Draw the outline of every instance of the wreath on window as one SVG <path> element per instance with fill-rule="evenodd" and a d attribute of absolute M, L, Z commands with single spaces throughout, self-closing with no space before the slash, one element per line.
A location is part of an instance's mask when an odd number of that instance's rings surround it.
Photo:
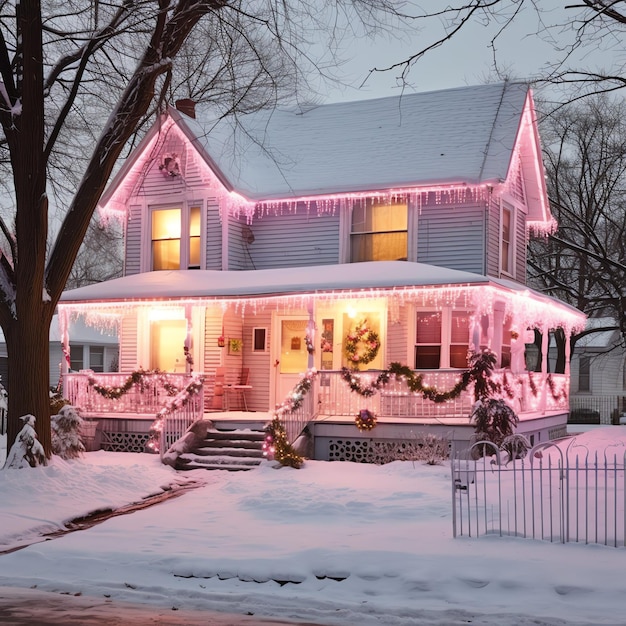
<path fill-rule="evenodd" d="M 349 363 L 355 370 L 361 365 L 366 365 L 375 359 L 380 348 L 380 339 L 378 334 L 367 326 L 367 320 L 365 319 L 358 323 L 354 330 L 351 330 L 347 333 L 344 344 L 344 351 Z"/>

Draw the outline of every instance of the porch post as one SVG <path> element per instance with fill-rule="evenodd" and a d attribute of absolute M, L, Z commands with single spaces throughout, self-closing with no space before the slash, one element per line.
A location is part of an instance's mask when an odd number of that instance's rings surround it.
<path fill-rule="evenodd" d="M 184 345 L 185 361 L 185 371 L 188 375 L 193 372 L 193 336 L 192 313 L 192 306 L 188 302 L 185 306 L 186 334 Z"/>
<path fill-rule="evenodd" d="M 564 371 L 565 375 L 569 378 L 570 374 L 570 369 L 571 347 L 571 333 L 566 330 L 565 333 L 565 366 Z"/>
<path fill-rule="evenodd" d="M 504 317 L 505 311 L 503 302 L 499 301 L 494 303 L 492 318 L 491 341 L 491 349 L 497 356 L 497 366 L 501 368 L 502 340 L 504 321 Z"/>
<path fill-rule="evenodd" d="M 68 373 L 71 361 L 70 362 L 70 357 L 69 334 L 68 329 L 69 323 L 67 311 L 63 308 L 59 310 L 58 317 L 58 321 L 60 328 L 60 333 L 62 352 L 62 359 L 60 365 L 60 373 L 62 376 Z"/>
<path fill-rule="evenodd" d="M 549 335 L 549 329 L 545 327 L 542 330 L 542 344 L 541 348 L 542 352 L 542 364 L 541 369 L 542 379 L 541 394 L 542 394 L 540 406 L 542 414 L 545 413 L 547 397 L 547 385 L 548 363 Z"/>
<path fill-rule="evenodd" d="M 308 352 L 307 369 L 310 370 L 314 368 L 314 350 L 316 344 L 315 333 L 316 328 L 314 318 L 313 307 L 313 303 L 310 298 L 307 307 L 309 318 L 307 325 L 306 333 L 307 335 L 307 350 Z M 313 349 L 308 349 L 308 341 L 310 341 Z"/>

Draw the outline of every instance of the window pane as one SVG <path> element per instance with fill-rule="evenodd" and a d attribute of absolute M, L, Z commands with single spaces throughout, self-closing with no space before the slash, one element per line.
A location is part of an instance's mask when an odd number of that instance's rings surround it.
<path fill-rule="evenodd" d="M 104 346 L 90 346 L 89 351 L 89 367 L 95 372 L 104 372 Z"/>
<path fill-rule="evenodd" d="M 188 269 L 200 269 L 200 255 L 201 249 L 200 245 L 201 239 L 198 235 L 198 237 L 190 237 L 189 246 L 190 246 L 189 253 L 189 262 Z"/>
<path fill-rule="evenodd" d="M 440 346 L 416 346 L 415 351 L 415 369 L 438 369 L 440 362 Z"/>
<path fill-rule="evenodd" d="M 153 241 L 153 270 L 176 270 L 180 269 L 180 240 L 165 240 L 161 241 Z"/>
<path fill-rule="evenodd" d="M 468 368 L 467 352 L 468 353 L 468 345 L 452 345 L 450 348 L 450 367 L 455 368 Z"/>
<path fill-rule="evenodd" d="M 392 260 L 407 260 L 407 232 L 395 232 L 392 233 L 353 235 L 351 239 L 351 262 L 377 261 Z"/>
<path fill-rule="evenodd" d="M 578 391 L 590 391 L 590 357 L 586 356 L 581 356 L 579 359 L 579 378 Z"/>
<path fill-rule="evenodd" d="M 504 272 L 510 273 L 512 268 L 511 266 L 512 262 L 511 255 L 511 235 L 512 213 L 509 209 L 504 208 L 502 212 L 502 226 L 501 249 L 501 267 Z"/>
<path fill-rule="evenodd" d="M 83 365 L 83 346 L 82 345 L 78 346 L 70 346 L 70 369 L 74 371 L 78 371 L 84 368 Z"/>
<path fill-rule="evenodd" d="M 180 239 L 181 235 L 181 213 L 180 209 L 153 210 L 152 217 L 152 240 L 169 239 Z"/>
<path fill-rule="evenodd" d="M 430 344 L 434 343 L 439 344 L 441 343 L 441 313 L 437 312 L 430 312 L 426 313 L 417 313 L 417 324 L 416 343 L 421 344 Z"/>
<path fill-rule="evenodd" d="M 190 207 L 190 215 L 189 232 L 190 236 L 195 237 L 199 237 L 201 234 L 201 211 L 200 207 Z"/>
<path fill-rule="evenodd" d="M 451 343 L 468 345 L 469 341 L 469 323 L 470 321 L 469 316 L 466 312 L 452 311 Z"/>

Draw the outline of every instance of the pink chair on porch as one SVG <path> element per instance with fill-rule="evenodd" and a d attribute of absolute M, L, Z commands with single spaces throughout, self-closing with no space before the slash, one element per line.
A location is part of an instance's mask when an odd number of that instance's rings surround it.
<path fill-rule="evenodd" d="M 242 368 L 238 382 L 234 384 L 227 384 L 223 385 L 223 389 L 224 409 L 227 411 L 234 410 L 232 403 L 234 399 L 238 406 L 242 406 L 244 411 L 248 411 L 246 393 L 253 388 L 250 384 L 250 372 L 249 368 Z"/>

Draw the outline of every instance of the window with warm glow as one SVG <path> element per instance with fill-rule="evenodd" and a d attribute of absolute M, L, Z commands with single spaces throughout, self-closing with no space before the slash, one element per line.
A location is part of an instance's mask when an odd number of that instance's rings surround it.
<path fill-rule="evenodd" d="M 368 201 L 367 203 L 357 204 L 353 207 L 350 245 L 352 262 L 394 260 L 407 260 L 408 237 L 407 233 L 408 213 L 406 204 L 387 204 Z"/>
<path fill-rule="evenodd" d="M 161 209 L 152 212 L 152 270 L 175 270 L 180 269 L 181 220 L 181 209 Z"/>
<path fill-rule="evenodd" d="M 201 223 L 201 206 L 191 206 L 187 212 L 177 208 L 153 209 L 151 215 L 151 266 L 153 270 L 201 269 Z"/>
<path fill-rule="evenodd" d="M 512 275 L 514 273 L 513 242 L 513 212 L 512 207 L 503 204 L 501 219 L 501 272 Z"/>

